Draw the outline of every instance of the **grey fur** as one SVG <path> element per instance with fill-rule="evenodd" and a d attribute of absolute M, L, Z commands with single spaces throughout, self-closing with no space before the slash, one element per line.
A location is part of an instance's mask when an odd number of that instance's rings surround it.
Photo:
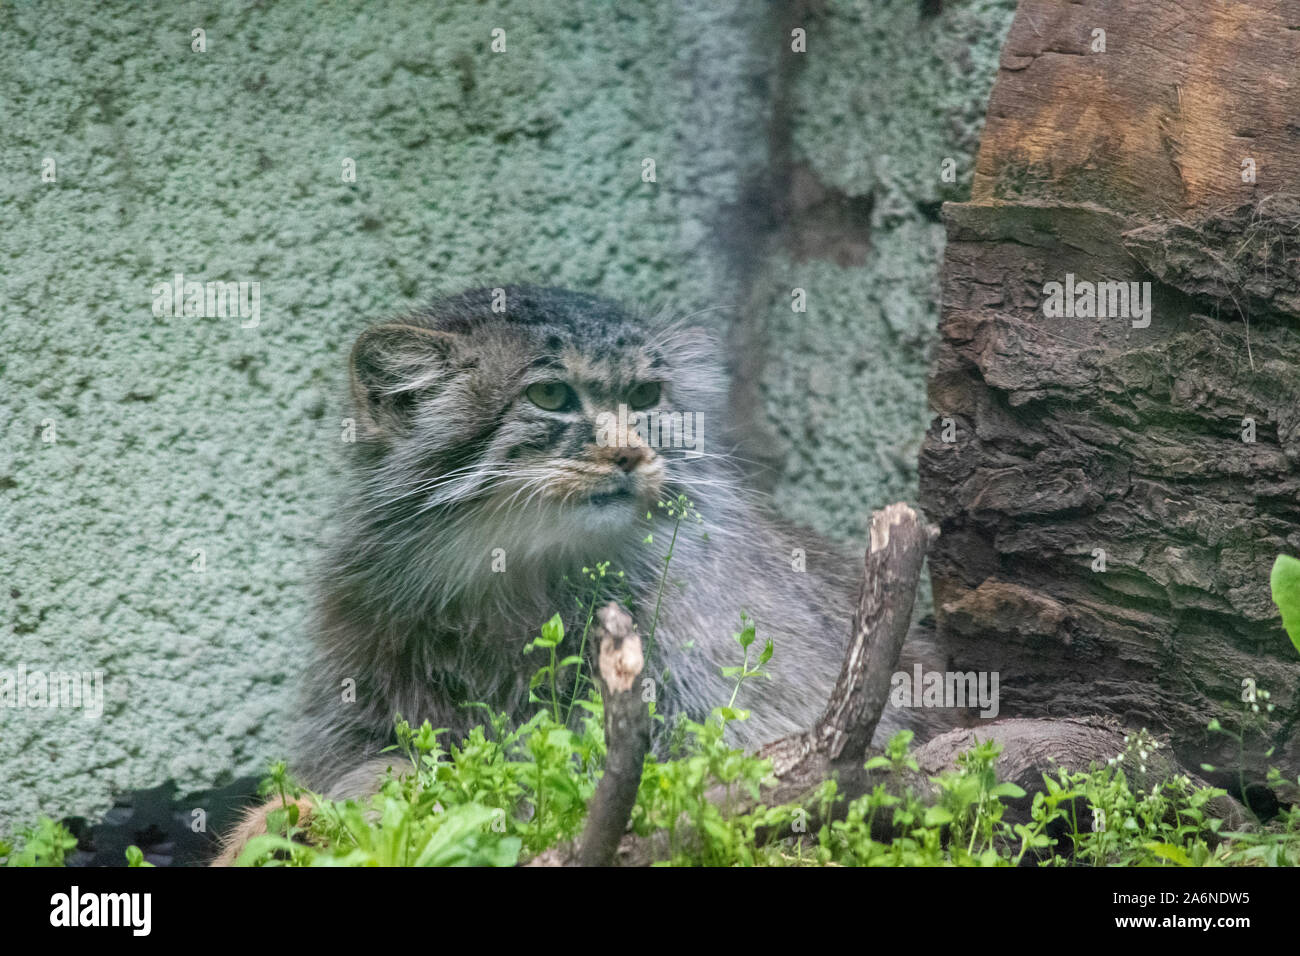
<path fill-rule="evenodd" d="M 607 559 L 626 572 L 631 609 L 646 634 L 672 523 L 646 496 L 689 495 L 704 521 L 681 526 L 655 640 L 654 673 L 671 672 L 659 706 L 700 718 L 729 698 L 732 684 L 719 669 L 739 662 L 740 611 L 756 620 L 759 640 L 775 640 L 770 679 L 743 687 L 738 704 L 753 710 L 750 720 L 735 725 L 737 742 L 752 746 L 815 721 L 841 667 L 862 562 L 771 516 L 743 486 L 724 431 L 726 381 L 715 346 L 704 332 L 630 312 L 614 302 L 565 290 L 515 285 L 504 289 L 506 313 L 493 313 L 491 288 L 445 298 L 421 313 L 364 332 L 352 353 L 353 399 L 358 431 L 340 534 L 325 568 L 315 631 L 316 656 L 307 670 L 295 769 L 302 781 L 325 792 L 355 789 L 357 769 L 390 742 L 394 713 L 462 733 L 484 714 L 459 705 L 479 700 L 520 720 L 530 715 L 527 680 L 541 662 L 521 649 L 557 610 L 573 639 L 582 631 L 570 582 L 582 580 L 581 569 Z M 607 461 L 592 465 L 595 411 L 611 407 L 634 381 L 664 381 L 663 406 L 704 416 L 706 453 L 695 459 L 661 448 L 657 460 L 623 475 Z M 532 381 L 573 378 L 576 364 L 582 366 L 584 407 L 565 413 L 544 413 L 521 396 Z M 579 480 L 622 482 L 637 499 L 598 506 L 556 494 Z M 505 554 L 505 574 L 490 570 L 495 547 Z M 356 682 L 356 702 L 342 702 L 346 679 Z M 794 571 L 795 549 L 805 553 L 806 571 Z"/>

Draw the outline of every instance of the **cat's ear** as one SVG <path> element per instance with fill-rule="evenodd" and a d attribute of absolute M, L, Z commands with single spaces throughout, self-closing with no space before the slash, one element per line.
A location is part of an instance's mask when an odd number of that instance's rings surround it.
<path fill-rule="evenodd" d="M 386 324 L 364 331 L 354 345 L 351 354 L 351 388 L 356 411 L 374 431 L 383 436 L 401 433 L 409 426 L 418 397 L 435 389 L 446 380 L 455 336 L 447 333 L 407 324 Z"/>

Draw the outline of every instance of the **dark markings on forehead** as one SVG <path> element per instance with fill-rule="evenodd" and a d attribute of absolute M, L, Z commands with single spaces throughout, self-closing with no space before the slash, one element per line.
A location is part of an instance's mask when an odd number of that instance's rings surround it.
<path fill-rule="evenodd" d="M 583 373 L 573 377 L 579 385 L 586 390 L 591 398 L 597 401 L 604 399 L 615 399 L 622 392 L 642 379 L 635 368 L 621 363 L 608 362 L 597 364 L 594 368 L 587 366 Z"/>
<path fill-rule="evenodd" d="M 498 300 L 495 286 L 473 289 L 435 302 L 413 318 L 432 327 L 451 332 L 472 333 L 478 328 L 494 325 L 510 325 L 541 332 L 540 341 L 546 348 L 555 350 L 567 344 L 583 348 L 595 347 L 602 343 L 614 348 L 640 347 L 644 342 L 638 318 L 614 300 L 564 289 L 526 285 L 502 286 L 505 312 L 493 312 L 492 307 Z"/>
<path fill-rule="evenodd" d="M 554 353 L 548 353 L 531 360 L 528 364 L 528 369 L 549 369 L 561 373 L 565 371 L 565 366 L 558 352 Z"/>
<path fill-rule="evenodd" d="M 547 327 L 546 335 L 537 335 L 530 331 L 523 333 L 531 348 L 540 351 L 544 356 L 556 359 L 572 357 L 573 353 L 581 355 L 590 363 L 620 365 L 645 354 L 644 341 L 638 336 L 612 334 L 612 330 L 591 329 L 580 331 Z"/>
<path fill-rule="evenodd" d="M 556 335 L 547 335 L 545 342 L 545 350 L 528 363 L 529 370 L 545 369 L 573 384 L 599 391 L 625 389 L 647 378 L 646 371 L 651 369 L 657 374 L 661 374 L 667 364 L 662 358 L 630 349 L 627 336 L 619 338 L 624 343 L 620 348 L 611 340 L 584 342 Z"/>
<path fill-rule="evenodd" d="M 627 390 L 644 381 L 662 380 L 671 374 L 672 360 L 657 346 L 647 347 L 647 330 L 641 327 L 641 319 L 618 303 L 608 299 L 564 289 L 521 285 L 503 286 L 505 312 L 492 312 L 493 301 L 500 301 L 493 286 L 474 289 L 437 301 L 409 321 L 466 337 L 465 347 L 455 351 L 467 365 L 476 361 L 476 342 L 497 337 L 527 370 L 566 380 L 589 391 L 597 401 L 617 401 Z"/>

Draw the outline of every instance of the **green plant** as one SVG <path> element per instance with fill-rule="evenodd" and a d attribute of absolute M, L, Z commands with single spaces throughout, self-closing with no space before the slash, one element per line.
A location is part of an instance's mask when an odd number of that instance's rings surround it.
<path fill-rule="evenodd" d="M 4 858 L 8 867 L 58 867 L 64 865 L 66 853 L 76 847 L 78 840 L 61 824 L 42 815 L 35 826 L 19 831 L 22 840 L 21 849 L 16 850 L 12 844 L 0 840 L 0 858 Z"/>
<path fill-rule="evenodd" d="M 698 523 L 702 523 L 702 518 L 691 500 L 685 494 L 679 494 L 674 499 L 657 502 L 657 507 L 665 511 L 673 522 L 672 533 L 668 549 L 662 559 L 664 565 L 657 590 L 656 601 L 650 628 L 646 636 L 645 660 L 650 661 L 652 653 L 668 574 L 682 522 L 692 518 Z M 647 534 L 644 543 L 653 544 L 653 532 Z M 652 514 L 647 511 L 646 520 L 652 519 Z"/>
<path fill-rule="evenodd" d="M 664 865 L 1003 866 L 1037 862 L 1043 865 L 1141 866 L 1300 865 L 1300 813 L 1284 809 L 1269 825 L 1229 832 L 1210 809 L 1225 791 L 1195 786 L 1184 774 L 1155 783 L 1150 790 L 1134 790 L 1125 767 L 1143 768 L 1158 742 L 1145 732 L 1128 737 L 1124 751 L 1100 767 L 1047 774 L 1033 798 L 1027 822 L 1008 823 L 1006 801 L 1021 798 L 1022 790 L 997 778 L 998 745 L 981 741 L 958 759 L 955 770 L 932 779 L 934 796 L 923 799 L 902 784 L 917 769 L 908 732 L 898 733 L 868 766 L 888 771 L 888 780 L 846 804 L 837 820 L 833 811 L 843 800 L 833 779 L 817 788 L 805 805 L 766 805 L 762 797 L 773 781 L 770 763 L 728 746 L 721 706 L 704 723 L 685 722 L 686 754 L 674 760 L 647 759 L 631 821 L 635 834 L 666 834 Z M 398 750 L 413 759 L 410 770 L 390 777 L 370 801 L 330 801 L 314 796 L 309 819 L 295 823 L 286 814 L 277 833 L 252 840 L 238 861 L 244 865 L 301 866 L 501 866 L 513 864 L 579 834 L 604 759 L 601 706 L 594 696 L 580 702 L 581 727 L 561 727 L 548 707 L 517 729 L 498 714 L 447 750 L 441 746 L 442 731 L 398 721 Z M 0 858 L 14 866 L 59 865 L 75 841 L 60 824 L 45 819 L 24 834 L 22 851 L 0 844 Z M 289 805 L 295 789 L 277 764 L 265 783 Z M 137 847 L 127 850 L 128 865 L 147 865 Z M 814 834 L 806 830 L 811 817 L 823 820 Z M 1287 784 L 1274 769 L 1270 783 Z"/>
<path fill-rule="evenodd" d="M 1240 730 L 1225 727 L 1217 718 L 1212 718 L 1206 727 L 1209 732 L 1224 735 L 1235 741 L 1238 746 L 1237 774 L 1238 782 L 1238 792 L 1244 801 L 1247 792 L 1245 758 L 1246 740 L 1252 730 L 1258 731 L 1267 741 L 1267 714 L 1273 712 L 1275 706 L 1271 703 L 1269 690 L 1261 688 L 1252 688 L 1243 695 L 1243 707 Z M 1203 763 L 1200 768 L 1211 773 L 1219 768 L 1207 763 Z M 1271 757 L 1275 749 L 1271 744 L 1265 752 L 1265 757 Z M 1261 702 L 1264 706 L 1262 711 L 1260 706 Z"/>
<path fill-rule="evenodd" d="M 561 719 L 560 711 L 561 707 L 557 681 L 560 670 L 575 666 L 581 667 L 582 659 L 579 655 L 570 655 L 557 662 L 558 649 L 564 638 L 564 626 L 558 612 L 544 624 L 540 636 L 525 646 L 523 652 L 528 654 L 539 648 L 546 649 L 549 654 L 549 663 L 536 671 L 530 681 L 529 702 L 547 704 L 548 702 L 537 695 L 536 688 L 549 682 L 550 698 L 549 702 L 555 722 L 559 723 Z"/>
<path fill-rule="evenodd" d="M 582 567 L 582 573 L 588 577 L 589 585 L 585 603 L 581 598 L 577 599 L 580 608 L 584 613 L 584 625 L 577 654 L 578 668 L 575 674 L 569 704 L 564 716 L 564 722 L 567 727 L 584 685 L 583 667 L 588 636 L 597 606 L 605 595 L 610 562 L 598 562 L 594 568 Z M 625 573 L 621 570 L 611 576 L 619 584 L 623 584 Z"/>
<path fill-rule="evenodd" d="M 800 808 L 791 806 L 765 807 L 760 804 L 751 813 L 735 814 L 735 797 L 746 793 L 752 801 L 760 801 L 762 785 L 772 783 L 771 764 L 730 746 L 724 739 L 725 727 L 729 719 L 746 719 L 741 713 L 729 718 L 722 712 L 730 708 L 716 708 L 705 722 L 682 721 L 682 727 L 688 742 L 686 755 L 672 760 L 647 759 L 632 816 L 632 830 L 644 837 L 658 830 L 667 830 L 669 854 L 666 864 L 751 865 L 770 859 L 775 832 L 798 816 Z M 759 843 L 758 830 L 773 831 L 767 843 Z M 722 800 L 712 799 L 720 789 Z"/>
<path fill-rule="evenodd" d="M 774 650 L 773 642 L 768 638 L 753 669 L 749 665 L 749 652 L 756 639 L 755 623 L 742 612 L 742 630 L 732 636 L 743 649 L 742 665 L 721 667 L 721 672 L 724 677 L 735 677 L 735 684 L 727 705 L 715 711 L 723 722 L 748 719 L 749 711 L 735 709 L 734 705 L 741 686 L 747 681 L 760 677 L 771 677 L 761 668 L 773 658 Z"/>
<path fill-rule="evenodd" d="M 145 861 L 141 849 L 134 845 L 130 845 L 125 851 L 125 856 L 128 868 L 151 868 L 155 865 Z"/>
<path fill-rule="evenodd" d="M 1272 598 L 1280 611 L 1284 627 L 1296 650 L 1300 653 L 1300 560 L 1286 555 L 1278 555 L 1272 569 L 1270 579 Z"/>
<path fill-rule="evenodd" d="M 966 843 L 964 854 L 972 858 L 979 854 L 996 853 L 995 841 L 1001 831 L 1002 819 L 1005 808 L 1000 798 L 1016 799 L 1026 796 L 1025 791 L 1013 782 L 997 781 L 995 765 L 1002 746 L 990 741 L 977 741 L 974 747 L 957 758 L 958 770 L 940 775 L 936 780 L 941 802 L 927 810 L 925 821 L 928 826 L 947 823 L 950 829 L 949 838 L 956 848 L 953 853 L 960 852 L 962 841 Z"/>

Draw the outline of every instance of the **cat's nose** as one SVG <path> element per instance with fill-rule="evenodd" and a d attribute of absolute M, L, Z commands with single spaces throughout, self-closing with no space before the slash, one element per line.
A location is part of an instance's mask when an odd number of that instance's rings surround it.
<path fill-rule="evenodd" d="M 614 457 L 614 462 L 624 473 L 631 473 L 638 465 L 649 457 L 648 451 L 646 447 L 640 445 L 619 448 Z"/>

